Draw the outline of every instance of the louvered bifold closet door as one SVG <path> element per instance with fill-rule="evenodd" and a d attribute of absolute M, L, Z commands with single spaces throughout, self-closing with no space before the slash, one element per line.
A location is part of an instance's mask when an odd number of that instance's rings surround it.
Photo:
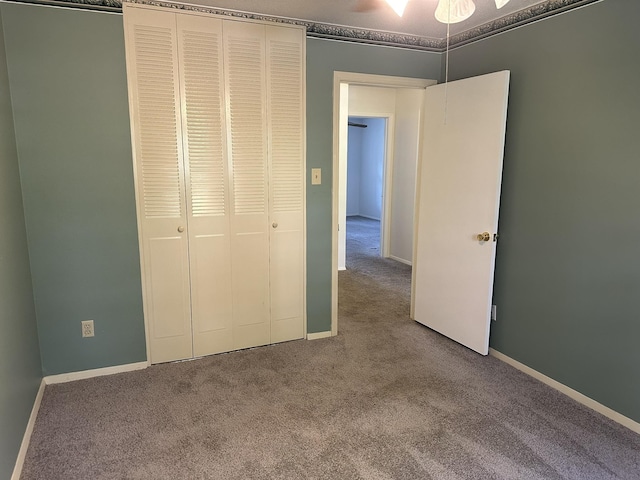
<path fill-rule="evenodd" d="M 262 345 L 270 343 L 269 281 L 269 249 L 267 161 L 267 139 L 265 105 L 265 25 L 225 20 L 223 24 L 224 42 L 224 66 L 227 91 L 228 145 L 230 182 L 231 216 L 233 331 L 234 345 L 236 349 Z"/>
<path fill-rule="evenodd" d="M 176 31 L 176 19 L 173 13 L 138 9 L 125 4 L 124 9 L 127 61 L 134 154 L 134 168 L 141 250 L 145 313 L 150 361 L 156 363 L 192 357 L 192 343 L 186 207 L 181 131 Z"/>
<path fill-rule="evenodd" d="M 304 147 L 305 120 L 304 115 L 304 29 L 267 26 L 267 104 L 269 135 L 270 195 L 270 221 L 271 225 L 270 246 L 271 332 L 272 343 L 302 338 L 304 334 L 305 262 L 304 235 L 305 156 Z"/>
<path fill-rule="evenodd" d="M 181 81 L 187 202 L 189 225 L 188 231 L 191 279 L 193 344 L 194 356 L 199 356 L 233 350 L 230 220 L 224 96 L 222 21 L 216 18 L 194 15 L 177 15 L 179 55 L 181 62 Z"/>

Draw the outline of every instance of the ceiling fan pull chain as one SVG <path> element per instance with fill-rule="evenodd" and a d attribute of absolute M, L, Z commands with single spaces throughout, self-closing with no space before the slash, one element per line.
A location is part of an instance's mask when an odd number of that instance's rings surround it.
<path fill-rule="evenodd" d="M 448 86 L 449 64 L 449 57 L 450 35 L 450 24 L 451 0 L 448 0 L 448 16 L 447 27 L 446 40 L 445 77 L 445 93 L 444 116 L 444 124 L 447 125 L 447 118 L 448 96 Z"/>

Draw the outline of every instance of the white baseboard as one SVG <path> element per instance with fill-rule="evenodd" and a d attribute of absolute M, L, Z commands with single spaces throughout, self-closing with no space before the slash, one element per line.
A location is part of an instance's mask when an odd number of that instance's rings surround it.
<path fill-rule="evenodd" d="M 381 219 L 379 218 L 374 218 L 376 217 L 360 214 L 355 215 L 353 216 L 359 216 L 368 219 L 377 221 L 381 221 Z"/>
<path fill-rule="evenodd" d="M 589 408 L 628 428 L 633 431 L 640 434 L 640 423 L 633 420 L 592 399 L 577 391 L 537 371 L 500 352 L 490 348 L 489 351 L 490 355 L 537 379 Z"/>
<path fill-rule="evenodd" d="M 62 383 L 90 378 L 127 372 L 144 369 L 149 366 L 148 361 L 134 363 L 114 366 L 89 370 L 68 373 L 48 376 L 43 379 L 47 385 Z"/>
<path fill-rule="evenodd" d="M 11 480 L 19 480 L 21 475 L 29 444 L 41 403 L 46 384 L 43 378 L 42 380 L 39 389 L 35 398 L 34 403 L 27 425 L 19 451 L 11 478 Z"/>
<path fill-rule="evenodd" d="M 412 266 L 412 262 L 393 255 L 389 255 L 388 259 L 389 258 L 399 262 L 405 264 L 409 266 Z"/>
<path fill-rule="evenodd" d="M 331 337 L 333 332 L 329 331 L 323 331 L 325 332 L 309 333 L 307 335 L 307 340 L 314 340 Z"/>

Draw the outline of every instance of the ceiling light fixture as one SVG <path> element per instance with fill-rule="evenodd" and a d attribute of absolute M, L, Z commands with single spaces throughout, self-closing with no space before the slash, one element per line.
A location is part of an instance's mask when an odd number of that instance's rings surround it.
<path fill-rule="evenodd" d="M 388 3 L 398 16 L 402 17 L 403 13 L 408 2 L 408 0 L 386 0 L 387 4 Z"/>
<path fill-rule="evenodd" d="M 435 17 L 439 22 L 447 24 L 457 23 L 467 19 L 474 13 L 476 7 L 473 0 L 440 0 L 435 11 Z"/>
<path fill-rule="evenodd" d="M 446 24 L 458 23 L 463 21 L 472 16 L 476 9 L 475 4 L 473 0 L 438 0 L 438 4 L 435 11 L 435 18 L 440 22 Z M 402 17 L 409 0 L 385 0 L 387 4 L 391 7 L 398 16 Z M 360 4 L 367 4 L 356 8 L 356 11 L 367 11 L 373 8 L 369 5 L 370 1 L 360 0 Z M 494 0 L 497 10 L 503 7 L 511 0 Z"/>

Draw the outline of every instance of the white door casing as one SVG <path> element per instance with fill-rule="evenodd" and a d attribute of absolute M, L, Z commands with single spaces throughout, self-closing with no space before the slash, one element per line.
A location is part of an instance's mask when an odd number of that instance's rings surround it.
<path fill-rule="evenodd" d="M 414 89 L 397 89 L 396 98 L 396 124 L 394 144 L 394 157 L 392 187 L 390 202 L 390 224 L 388 228 L 390 235 L 389 248 L 389 257 L 406 264 L 412 265 L 413 253 L 415 196 L 417 177 L 417 169 L 419 154 L 421 118 L 424 106 L 424 90 Z"/>
<path fill-rule="evenodd" d="M 415 320 L 484 355 L 488 353 L 490 318 L 496 247 L 494 236 L 497 230 L 509 82 L 509 71 L 503 71 L 426 88 L 425 97 L 424 145 L 419 175 L 417 225 L 412 301 Z M 487 231 L 490 237 L 488 241 L 479 241 L 477 235 Z"/>
<path fill-rule="evenodd" d="M 338 276 L 339 266 L 344 265 L 344 249 L 339 248 L 345 241 L 346 228 L 341 225 L 342 211 L 346 212 L 346 194 L 341 196 L 341 184 L 346 181 L 347 136 L 348 132 L 349 85 L 360 85 L 384 87 L 392 87 L 398 89 L 423 89 L 428 86 L 437 84 L 436 80 L 389 76 L 337 71 L 334 73 L 333 92 L 333 166 L 332 189 L 333 193 L 332 212 L 332 267 L 331 290 L 331 335 L 338 335 Z"/>
<path fill-rule="evenodd" d="M 346 270 L 346 212 L 347 208 L 348 136 L 349 98 L 349 83 L 339 83 L 337 92 L 334 85 L 334 103 L 337 95 L 339 104 L 337 116 L 334 105 L 334 149 L 336 148 L 335 141 L 336 134 L 340 140 L 337 154 L 339 161 L 335 161 L 336 152 L 334 150 L 334 169 L 335 173 L 333 186 L 334 192 L 334 229 L 338 229 L 334 234 L 337 238 L 337 244 L 333 240 L 334 255 L 337 259 L 336 271 L 334 275 L 335 288 L 337 288 L 337 270 Z M 332 316 L 337 315 L 337 297 L 336 297 Z M 335 132 L 336 124 L 339 132 Z M 338 334 L 334 331 L 333 335 Z"/>

